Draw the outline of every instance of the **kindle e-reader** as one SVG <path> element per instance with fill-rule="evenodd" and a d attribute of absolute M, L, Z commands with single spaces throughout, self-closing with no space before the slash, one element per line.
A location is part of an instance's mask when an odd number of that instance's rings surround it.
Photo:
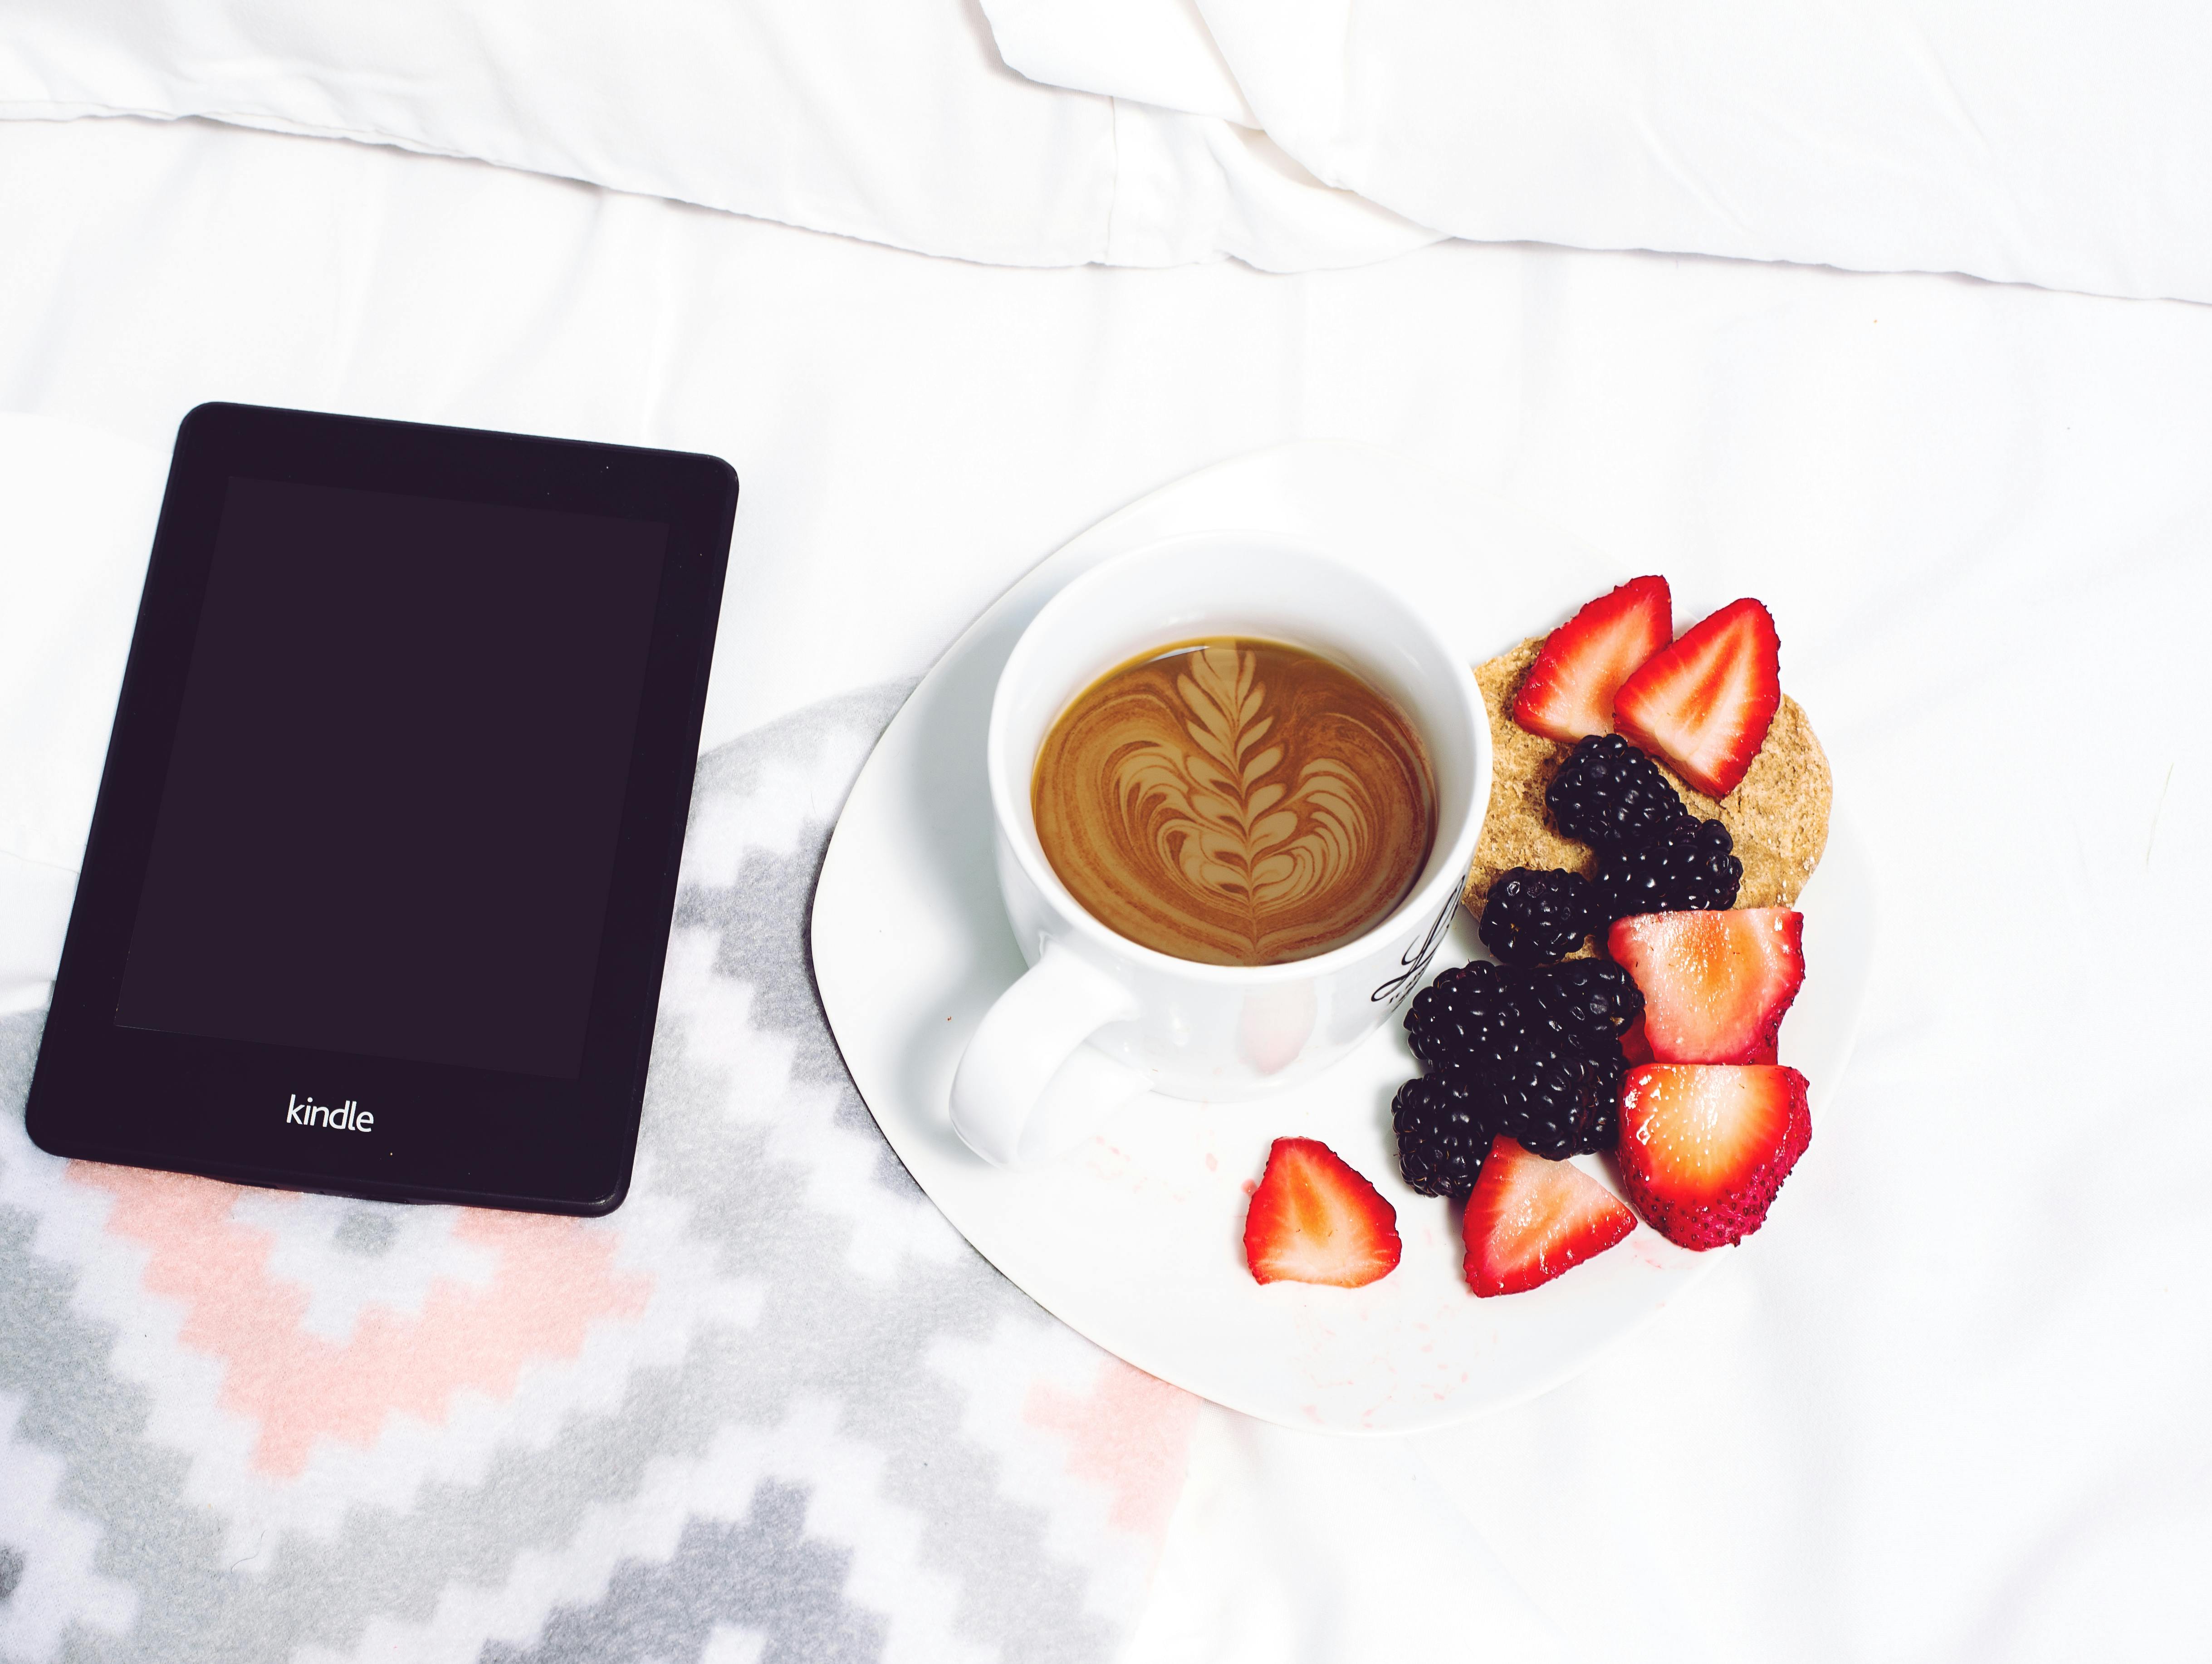
<path fill-rule="evenodd" d="M 707 456 L 229 404 L 195 409 L 179 428 L 80 883 L 27 1108 L 31 1138 L 49 1152 L 343 1194 L 592 1214 L 620 1204 L 631 1169 L 738 489 L 728 465 Z"/>

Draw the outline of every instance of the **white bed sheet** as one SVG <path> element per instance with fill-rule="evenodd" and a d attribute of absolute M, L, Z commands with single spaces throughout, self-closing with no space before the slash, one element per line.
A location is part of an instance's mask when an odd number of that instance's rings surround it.
<path fill-rule="evenodd" d="M 1248 122 L 1065 89 L 1011 72 L 971 0 L 662 0 L 646 7 L 610 7 L 590 0 L 386 0 L 372 7 L 313 0 L 274 7 L 253 0 L 0 0 L 0 117 L 200 116 L 283 131 L 336 136 L 497 163 L 940 254 L 1016 265 L 1168 264 L 1235 257 L 1269 270 L 1329 267 L 1379 259 L 1439 235 L 1315 179 Z M 1154 99 L 1206 109 L 1183 52 L 1143 84 Z M 1154 35 L 1188 27 L 1173 0 L 1158 0 Z"/>
<path fill-rule="evenodd" d="M 1145 1661 L 1530 1655 L 1545 1624 L 1589 1657 L 1759 1661 L 2139 1656 L 2212 1631 L 2212 1437 L 2200 1408 L 2212 1337 L 2205 1174 L 2212 1145 L 2196 1039 L 2211 987 L 2197 946 L 2212 924 L 2212 750 L 2203 737 L 2201 619 L 2212 596 L 2212 308 L 1697 259 L 1445 244 L 1361 270 L 1273 277 L 1224 264 L 1159 272 L 989 270 L 464 163 L 196 124 L 0 124 L 0 407 L 70 419 L 158 448 L 191 404 L 229 398 L 704 449 L 732 459 L 744 484 L 707 733 L 709 744 L 842 691 L 917 672 L 1011 577 L 1120 502 L 1220 456 L 1301 435 L 1371 440 L 1507 493 L 1637 570 L 1668 572 L 1685 614 L 1753 592 L 1783 621 L 1785 681 L 1814 716 L 1871 846 L 1889 933 L 1854 1072 L 1765 1233 L 1659 1321 L 1539 1402 L 1449 1434 L 1349 1447 L 1211 1417 L 1132 1655 Z M 75 825 L 87 760 L 15 747 L 0 793 Z M 1506 1578 L 1457 1588 L 1455 1569 L 1487 1565 Z"/>

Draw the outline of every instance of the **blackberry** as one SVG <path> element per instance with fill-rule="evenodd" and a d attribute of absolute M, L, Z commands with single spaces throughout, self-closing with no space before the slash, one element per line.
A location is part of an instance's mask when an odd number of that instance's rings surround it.
<path fill-rule="evenodd" d="M 1612 1147 L 1619 1137 L 1618 1099 L 1626 1064 L 1615 1043 L 1597 1053 L 1555 1045 L 1533 1048 L 1509 1066 L 1443 1070 L 1447 1091 L 1463 1094 L 1469 1102 L 1469 1117 L 1501 1135 L 1510 1137 L 1533 1153 L 1553 1160 Z"/>
<path fill-rule="evenodd" d="M 1401 1169 L 1408 1185 L 1420 1193 L 1464 1199 L 1474 1187 L 1494 1136 L 1476 1109 L 1474 1096 L 1463 1079 L 1446 1075 L 1428 1075 L 1407 1081 L 1395 1096 L 1391 1108 Z"/>
<path fill-rule="evenodd" d="M 1622 1084 L 1630 1066 L 1616 1044 L 1590 1054 L 1590 1078 L 1585 1081 L 1586 1113 L 1578 1122 L 1573 1153 L 1600 1153 L 1615 1151 L 1620 1137 L 1620 1103 Z"/>
<path fill-rule="evenodd" d="M 1617 1050 L 1618 1041 L 1644 1012 L 1645 999 L 1626 969 L 1608 959 L 1591 959 L 1559 965 L 1534 981 L 1526 1004 L 1546 1032 L 1577 1048 L 1597 1054 Z"/>
<path fill-rule="evenodd" d="M 1546 790 L 1546 802 L 1559 829 L 1567 835 L 1603 849 L 1632 847 L 1650 841 L 1690 814 L 1681 799 L 1650 756 L 1617 733 L 1583 737 Z"/>
<path fill-rule="evenodd" d="M 1498 877 L 1491 885 L 1480 920 L 1479 933 L 1485 946 L 1503 963 L 1528 965 L 1563 959 L 1606 922 L 1596 920 L 1590 884 L 1582 875 L 1563 870 L 1540 871 L 1516 866 Z"/>
<path fill-rule="evenodd" d="M 1480 962 L 1445 971 L 1416 998 L 1405 1020 L 1414 1055 L 1432 1070 L 1451 1067 L 1480 1070 L 1510 1070 L 1537 1052 L 1571 1050 L 1618 1054 L 1616 1041 L 1643 1011 L 1643 997 L 1627 972 L 1609 961 L 1595 959 L 1541 968 L 1510 968 Z"/>
<path fill-rule="evenodd" d="M 1431 1069 L 1450 1062 L 1474 1062 L 1489 1054 L 1522 1023 L 1513 988 L 1520 978 L 1506 969 L 1481 960 L 1443 971 L 1413 999 L 1404 1021 L 1415 1056 Z"/>
<path fill-rule="evenodd" d="M 1607 920 L 1659 911 L 1728 909 L 1735 902 L 1742 872 L 1741 861 L 1732 854 L 1732 837 L 1721 822 L 1686 817 L 1649 843 L 1638 847 L 1607 850 L 1601 856 L 1595 884 L 1597 907 Z"/>

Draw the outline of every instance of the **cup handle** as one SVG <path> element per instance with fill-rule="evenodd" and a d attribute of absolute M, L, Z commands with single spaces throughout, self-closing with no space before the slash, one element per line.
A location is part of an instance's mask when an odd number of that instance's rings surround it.
<path fill-rule="evenodd" d="M 1132 991 L 1057 941 L 1048 942 L 1038 961 L 988 1011 L 962 1058 L 951 1088 L 953 1128 L 973 1151 L 996 1166 L 1018 1165 L 1036 1112 L 1054 1076 L 1091 1035 L 1109 1023 L 1135 1019 L 1140 1010 Z"/>

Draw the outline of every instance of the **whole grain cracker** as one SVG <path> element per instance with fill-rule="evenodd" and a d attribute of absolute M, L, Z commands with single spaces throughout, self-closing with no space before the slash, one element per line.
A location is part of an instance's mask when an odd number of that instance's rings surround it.
<path fill-rule="evenodd" d="M 1817 866 L 1826 845 L 1833 789 L 1827 761 L 1801 707 L 1784 695 L 1758 756 L 1734 792 L 1717 802 L 1690 787 L 1661 757 L 1652 759 L 1694 816 L 1720 819 L 1728 827 L 1744 868 L 1737 907 L 1792 906 Z M 1487 708 L 1493 744 L 1493 780 L 1491 799 L 1465 892 L 1466 905 L 1479 914 L 1494 878 L 1512 867 L 1567 870 L 1594 876 L 1597 853 L 1554 829 L 1543 794 L 1571 747 L 1528 732 L 1510 718 L 1512 701 L 1546 638 L 1533 637 L 1474 671 Z"/>

